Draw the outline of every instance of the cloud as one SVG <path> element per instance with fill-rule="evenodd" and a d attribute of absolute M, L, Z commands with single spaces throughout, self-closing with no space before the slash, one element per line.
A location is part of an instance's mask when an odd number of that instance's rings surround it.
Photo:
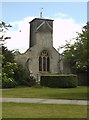
<path fill-rule="evenodd" d="M 66 40 L 69 41 L 72 39 L 72 44 L 73 42 L 73 37 L 74 39 L 77 35 L 76 31 L 77 32 L 81 32 L 82 28 L 82 25 L 81 25 L 77 23 L 71 18 L 64 19 L 60 18 L 56 18 L 54 21 L 53 27 L 54 29 L 53 28 L 54 32 L 53 30 L 53 36 L 54 44 L 53 44 L 55 48 L 59 48 L 57 47 L 64 45 Z"/>
<path fill-rule="evenodd" d="M 19 49 L 20 52 L 25 52 L 29 47 L 29 34 L 30 30 L 29 29 L 30 27 L 29 22 L 35 17 L 28 17 L 30 16 L 27 17 L 20 21 L 10 22 L 10 23 L 15 29 L 14 28 L 11 32 L 11 30 L 7 32 L 7 35 L 11 36 L 11 39 L 9 40 L 7 40 L 6 47 L 7 45 L 8 49 L 12 50 L 13 49 Z M 76 37 L 77 33 L 76 35 L 76 32 L 80 32 L 82 27 L 83 26 L 77 23 L 71 18 L 62 18 L 58 17 L 60 18 L 51 18 L 54 19 L 53 26 L 53 45 L 56 49 L 60 46 L 64 45 L 65 44 L 65 40 L 69 40 L 68 41 L 73 38 Z M 67 15 L 62 15 L 65 16 Z"/>
<path fill-rule="evenodd" d="M 10 23 L 13 27 L 12 26 L 12 30 L 8 31 L 6 35 L 6 36 L 10 36 L 12 38 L 8 40 L 7 39 L 6 46 L 9 47 L 7 48 L 11 50 L 14 49 L 19 49 L 20 52 L 24 52 L 28 49 L 29 45 L 29 29 L 30 27 L 29 22 L 35 17 L 27 17 L 23 19 L 24 20 L 14 22 L 10 22 Z"/>
<path fill-rule="evenodd" d="M 68 17 L 68 15 L 63 13 L 58 13 L 54 16 L 56 17 L 65 18 L 63 17 Z"/>

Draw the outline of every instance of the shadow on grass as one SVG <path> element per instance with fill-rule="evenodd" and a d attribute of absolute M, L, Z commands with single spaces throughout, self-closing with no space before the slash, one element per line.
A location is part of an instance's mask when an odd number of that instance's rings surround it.
<path fill-rule="evenodd" d="M 77 100 L 88 100 L 89 98 L 89 96 L 87 94 L 83 93 L 59 93 L 61 94 L 54 93 L 56 94 L 51 94 L 47 95 L 50 97 L 48 98 L 55 99 L 53 98 L 58 99 L 64 99 Z"/>

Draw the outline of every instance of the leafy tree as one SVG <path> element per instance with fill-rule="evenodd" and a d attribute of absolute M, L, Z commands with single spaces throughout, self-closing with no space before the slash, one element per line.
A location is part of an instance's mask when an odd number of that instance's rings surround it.
<path fill-rule="evenodd" d="M 88 50 L 89 46 L 88 42 L 89 36 L 89 23 L 87 23 L 87 25 L 82 28 L 82 32 L 81 33 L 77 33 L 77 38 L 76 36 L 74 44 L 70 44 L 68 41 L 65 46 L 61 47 L 64 49 L 63 53 L 62 53 L 65 57 L 70 63 L 72 67 L 72 69 L 76 71 L 87 72 L 87 71 L 89 68 L 89 57 L 88 59 L 89 49 Z"/>
<path fill-rule="evenodd" d="M 10 39 L 9 35 L 7 38 L 5 35 L 7 29 L 8 31 L 8 28 L 13 27 L 9 24 L 4 23 L 6 22 L 0 21 L 0 47 L 3 45 L 5 40 Z"/>
<path fill-rule="evenodd" d="M 8 88 L 15 87 L 17 84 L 14 78 L 14 71 L 17 67 L 17 63 L 15 63 L 14 58 L 14 53 L 13 55 L 12 51 L 8 50 L 7 47 L 2 46 L 2 88 Z"/>
<path fill-rule="evenodd" d="M 21 65 L 15 62 L 14 57 L 14 53 L 11 51 L 7 49 L 7 47 L 2 46 L 3 62 L 2 77 L 2 87 L 8 88 L 9 87 L 16 87 L 14 86 L 19 85 L 32 86 L 36 84 L 36 79 L 34 77 L 30 76 L 30 72 L 25 68 Z"/>
<path fill-rule="evenodd" d="M 0 78 L 0 88 L 1 86 L 1 82 L 2 84 L 2 86 L 3 88 L 14 87 L 18 84 L 19 85 L 24 85 L 31 86 L 35 84 L 36 83 L 36 79 L 35 81 L 34 77 L 30 76 L 30 72 L 21 65 L 20 65 L 17 63 L 16 62 L 14 59 L 14 54 L 13 52 L 15 51 L 11 51 L 7 49 L 8 48 L 4 46 L 4 41 L 8 39 L 10 39 L 10 37 L 6 37 L 5 34 L 7 29 L 8 31 L 8 27 L 13 27 L 9 24 L 4 23 L 6 22 L 1 21 L 0 26 L 0 62 L 2 61 L 2 68 L 3 66 L 2 70 L 2 83 L 1 80 Z M 1 68 L 1 64 L 0 63 L 0 68 Z M 1 78 L 1 73 L 0 76 Z"/>
<path fill-rule="evenodd" d="M 3 61 L 2 60 L 3 64 L 1 65 L 4 65 L 8 62 L 14 63 L 15 62 L 14 57 L 13 51 L 8 50 L 7 47 L 3 46 L 2 45 L 2 49 Z"/>
<path fill-rule="evenodd" d="M 1 65 L 3 56 L 2 53 L 2 45 L 4 45 L 4 41 L 8 39 L 10 39 L 10 37 L 6 37 L 5 34 L 7 29 L 8 30 L 9 27 L 13 27 L 9 24 L 4 23 L 6 22 L 0 21 L 0 81 L 1 79 L 1 75 L 2 67 L 2 63 Z"/>
<path fill-rule="evenodd" d="M 17 67 L 18 68 L 14 69 L 14 78 L 16 82 L 20 85 L 25 85 L 30 87 L 36 84 L 36 79 L 32 76 L 30 76 L 30 71 L 29 73 L 28 69 L 24 68 L 22 65 L 18 64 L 17 63 Z"/>

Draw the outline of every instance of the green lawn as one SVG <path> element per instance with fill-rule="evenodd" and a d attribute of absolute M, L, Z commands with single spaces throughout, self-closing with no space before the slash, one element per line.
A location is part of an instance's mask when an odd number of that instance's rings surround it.
<path fill-rule="evenodd" d="M 3 103 L 2 108 L 3 106 L 2 113 L 2 117 L 5 118 L 87 118 L 87 106 L 77 105 L 62 105 L 46 104 L 38 104 L 22 103 Z"/>
<path fill-rule="evenodd" d="M 36 88 L 26 87 L 20 88 L 4 89 L 2 91 L 2 97 L 15 98 L 46 98 L 61 99 L 83 99 L 81 100 L 85 99 L 86 101 L 87 97 L 87 87 L 85 87 L 81 86 L 83 87 L 71 88 L 45 88 L 47 87 L 40 88 Z"/>

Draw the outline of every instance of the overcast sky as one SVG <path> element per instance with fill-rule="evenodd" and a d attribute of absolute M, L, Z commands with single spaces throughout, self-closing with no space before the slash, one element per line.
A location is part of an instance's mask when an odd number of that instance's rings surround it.
<path fill-rule="evenodd" d="M 86 24 L 87 20 L 87 2 L 3 2 L 2 5 L 2 18 L 0 18 L 0 20 L 2 20 L 6 22 L 6 23 L 10 23 L 12 26 L 13 27 L 9 29 L 8 33 L 11 38 L 9 41 L 8 39 L 6 45 L 10 50 L 15 49 L 19 49 L 20 52 L 24 52 L 28 49 L 29 45 L 29 30 L 30 26 L 29 23 L 32 19 L 41 17 L 40 16 L 41 8 L 43 8 L 43 18 L 48 18 L 54 20 L 53 25 L 53 45 L 56 49 L 60 46 L 64 45 L 65 44 L 65 40 L 69 40 L 76 37 L 76 32 L 81 32 L 81 28 Z"/>

